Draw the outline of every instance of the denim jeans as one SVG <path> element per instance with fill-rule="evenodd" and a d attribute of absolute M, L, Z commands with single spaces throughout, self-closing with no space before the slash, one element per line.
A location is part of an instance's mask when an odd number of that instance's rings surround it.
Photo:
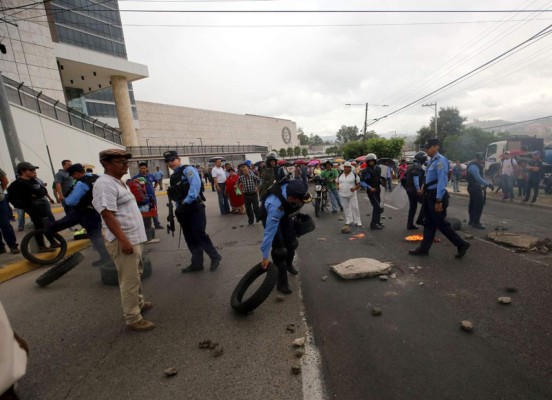
<path fill-rule="evenodd" d="M 230 206 L 228 200 L 228 199 L 225 188 L 225 183 L 218 183 L 219 189 L 221 189 L 217 192 L 220 211 L 222 215 L 226 214 L 230 212 Z"/>
<path fill-rule="evenodd" d="M 332 209 L 333 211 L 337 211 L 337 210 L 338 205 L 340 209 L 343 208 L 341 203 L 339 194 L 337 189 L 328 189 L 328 191 L 330 199 L 332 205 Z"/>
<path fill-rule="evenodd" d="M 504 196 L 505 199 L 509 197 L 509 198 L 513 199 L 514 197 L 514 190 L 513 186 L 514 182 L 514 177 L 512 176 L 506 175 L 502 175 L 501 178 L 502 185 L 502 189 Z"/>
<path fill-rule="evenodd" d="M 24 229 L 25 225 L 25 211 L 22 209 L 17 209 L 16 208 L 18 217 L 17 216 L 18 224 L 18 228 Z"/>

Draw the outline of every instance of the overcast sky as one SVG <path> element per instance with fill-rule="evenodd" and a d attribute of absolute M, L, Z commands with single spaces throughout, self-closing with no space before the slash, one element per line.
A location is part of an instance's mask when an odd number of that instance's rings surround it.
<path fill-rule="evenodd" d="M 370 103 L 368 120 L 380 117 L 425 95 L 526 40 L 552 23 L 552 12 L 530 13 L 420 14 L 228 14 L 141 13 L 121 12 L 129 60 L 149 65 L 150 78 L 134 83 L 136 97 L 141 100 L 238 113 L 258 114 L 292 119 L 309 134 L 332 135 L 343 125 L 356 125 L 362 130 L 364 119 L 364 106 L 346 107 L 346 103 Z M 434 110 L 420 105 L 437 101 L 439 107 L 458 107 L 468 121 L 493 119 L 522 120 L 550 115 L 552 108 L 552 34 L 470 79 L 369 127 L 383 136 L 413 134 L 428 122 Z M 250 1 L 142 1 L 118 1 L 121 9 L 215 10 L 382 9 L 404 10 L 413 9 L 552 9 L 552 1 L 536 0 L 490 0 L 485 2 L 469 0 L 395 1 L 298 0 Z M 171 27 L 149 26 L 144 25 L 180 25 Z"/>

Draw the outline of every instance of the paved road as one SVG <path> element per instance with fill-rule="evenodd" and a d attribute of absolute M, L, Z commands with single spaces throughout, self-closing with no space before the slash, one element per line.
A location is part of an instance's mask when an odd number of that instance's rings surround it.
<path fill-rule="evenodd" d="M 434 245 L 430 257 L 418 258 L 407 255 L 407 249 L 414 247 L 401 239 L 412 232 L 405 230 L 405 211 L 385 210 L 385 230 L 374 232 L 361 228 L 354 231 L 366 232 L 366 238 L 350 242 L 349 236 L 338 233 L 342 223 L 333 215 L 325 215 L 319 219 L 316 232 L 301 240 L 301 265 L 302 285 L 308 321 L 314 330 L 316 343 L 321 350 L 325 381 L 330 398 L 347 399 L 552 399 L 552 319 L 549 309 L 551 303 L 552 257 L 516 253 L 481 240 L 482 232 L 478 231 L 467 256 L 462 261 L 454 258 L 455 249 L 446 239 Z M 507 204 L 489 202 L 483 221 L 491 228 L 501 223 L 512 231 L 531 232 L 550 236 L 551 211 Z M 343 281 L 328 271 L 329 265 L 355 257 L 369 257 L 394 262 L 398 277 L 385 282 L 374 279 Z M 454 197 L 449 215 L 466 219 L 467 199 Z M 459 322 L 465 319 L 473 321 L 476 330 L 470 334 L 459 330 Z M 497 303 L 497 297 L 511 294 L 514 304 L 505 307 Z M 368 201 L 361 200 L 361 213 L 364 223 L 368 223 Z M 379 305 L 383 311 L 383 316 L 375 317 L 370 314 L 372 305 Z M 506 294 L 505 287 L 517 287 L 518 293 Z M 327 281 L 320 280 L 323 275 L 331 275 Z M 424 268 L 410 271 L 411 266 Z"/>

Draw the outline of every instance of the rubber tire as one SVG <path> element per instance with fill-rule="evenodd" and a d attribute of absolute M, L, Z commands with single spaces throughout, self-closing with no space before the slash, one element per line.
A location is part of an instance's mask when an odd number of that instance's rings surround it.
<path fill-rule="evenodd" d="M 261 263 L 259 263 L 249 270 L 238 283 L 231 296 L 231 306 L 238 314 L 246 315 L 261 305 L 269 296 L 276 284 L 278 279 L 278 268 L 270 262 L 266 270 L 262 268 Z M 263 274 L 265 274 L 264 280 L 260 287 L 247 299 L 243 300 L 244 295 L 253 282 Z"/>
<path fill-rule="evenodd" d="M 101 279 L 104 284 L 110 286 L 119 286 L 118 277 L 118 273 L 114 264 L 112 260 L 98 267 L 100 268 Z M 149 278 L 152 274 L 152 264 L 148 257 L 143 257 L 144 269 L 141 279 L 142 280 Z"/>
<path fill-rule="evenodd" d="M 59 253 L 56 257 L 47 260 L 38 258 L 29 252 L 29 241 L 33 238 L 35 234 L 40 232 L 44 233 L 46 231 L 44 229 L 32 231 L 25 235 L 21 242 L 20 247 L 21 253 L 25 259 L 33 263 L 40 265 L 51 265 L 57 263 L 65 257 L 67 250 L 67 243 L 63 237 L 58 233 L 53 234 L 54 238 L 60 243 L 61 247 Z"/>
<path fill-rule="evenodd" d="M 314 205 L 315 209 L 315 216 L 318 217 L 319 217 L 320 210 L 320 206 L 321 200 L 320 198 L 316 198 L 315 201 Z"/>
<path fill-rule="evenodd" d="M 36 282 L 39 287 L 45 287 L 61 277 L 71 270 L 84 260 L 84 256 L 79 252 L 77 252 L 67 257 L 56 264 L 43 274 L 36 279 Z"/>

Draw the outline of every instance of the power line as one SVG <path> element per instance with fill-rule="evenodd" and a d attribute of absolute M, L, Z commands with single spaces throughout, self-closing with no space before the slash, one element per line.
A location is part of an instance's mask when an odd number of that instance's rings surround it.
<path fill-rule="evenodd" d="M 510 126 L 526 123 L 531 122 L 552 118 L 552 115 L 551 115 L 543 117 L 537 118 L 522 121 L 511 123 L 499 125 L 485 128 L 481 128 L 481 129 L 486 130 Z"/>
<path fill-rule="evenodd" d="M 520 12 L 524 13 L 543 12 L 552 12 L 552 9 L 540 10 L 498 10 L 437 10 L 170 10 L 148 9 L 128 9 L 126 10 L 120 9 L 119 12 L 153 13 L 218 13 L 241 14 L 251 13 L 254 14 L 282 13 L 287 14 L 320 14 L 339 13 L 352 14 L 356 13 L 361 14 L 382 14 L 386 13 L 393 14 L 421 14 L 426 13 L 435 14 L 440 13 L 451 14 L 474 13 L 505 13 Z"/>

